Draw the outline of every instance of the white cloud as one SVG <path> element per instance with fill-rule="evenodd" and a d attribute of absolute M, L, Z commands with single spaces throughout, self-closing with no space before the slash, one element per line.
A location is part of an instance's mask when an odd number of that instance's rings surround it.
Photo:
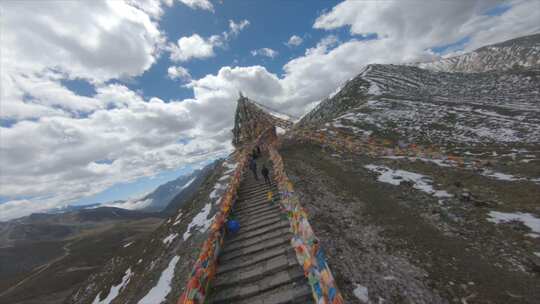
<path fill-rule="evenodd" d="M 170 44 L 170 59 L 173 61 L 185 61 L 189 60 L 193 58 L 199 59 L 211 57 L 215 56 L 213 48 L 215 40 L 210 38 L 206 40 L 197 34 L 193 34 L 192 36 L 188 37 L 182 37 L 178 40 L 177 44 Z"/>
<path fill-rule="evenodd" d="M 517 36 L 534 33 L 540 31 L 540 25 L 537 21 L 540 16 L 540 2 L 519 0 L 507 2 L 512 8 L 500 16 L 486 16 L 485 12 L 499 4 L 497 0 L 476 0 L 478 1 L 434 2 L 402 5 L 398 2 L 378 2 L 344 1 L 316 20 L 314 27 L 320 29 L 334 29 L 345 26 L 350 26 L 350 33 L 363 35 L 375 33 L 380 37 L 382 42 L 389 47 L 387 52 L 404 52 L 403 59 L 418 58 L 428 48 L 454 43 L 465 37 L 470 36 L 472 40 L 466 45 L 466 49 L 470 50 L 486 44 L 505 40 Z"/>
<path fill-rule="evenodd" d="M 229 20 L 229 32 L 224 32 L 220 35 L 213 35 L 206 39 L 197 34 L 187 37 L 181 37 L 176 44 L 169 44 L 168 49 L 170 52 L 170 59 L 175 62 L 182 61 L 187 61 L 194 58 L 199 59 L 207 58 L 215 56 L 214 47 L 225 47 L 227 42 L 238 35 L 242 30 L 250 24 L 248 20 L 243 20 L 237 23 L 232 20 Z"/>
<path fill-rule="evenodd" d="M 154 63 L 163 39 L 158 26 L 146 12 L 123 1 L 79 1 L 57 2 L 27 1 L 3 1 L 0 5 L 2 12 L 2 55 L 1 61 L 3 73 L 10 75 L 16 72 L 20 74 L 37 73 L 52 67 L 59 72 L 65 73 L 65 77 L 74 78 L 78 77 L 88 79 L 93 82 L 101 82 L 112 78 L 125 77 L 140 75 Z"/>
<path fill-rule="evenodd" d="M 120 208 L 122 209 L 135 210 L 143 209 L 149 206 L 153 203 L 153 199 L 150 198 L 143 201 L 141 197 L 137 199 L 129 199 L 125 201 L 117 202 L 110 202 L 102 205 L 104 206 Z"/>
<path fill-rule="evenodd" d="M 162 4 L 164 1 L 166 5 L 171 6 L 172 4 L 172 0 L 168 1 L 169 0 L 160 1 L 162 0 L 127 0 L 126 2 L 131 5 L 143 11 L 153 18 L 155 18 L 159 19 L 163 13 Z"/>
<path fill-rule="evenodd" d="M 214 12 L 214 8 L 212 4 L 209 0 L 179 0 L 180 2 L 193 9 L 201 9 L 210 11 Z"/>
<path fill-rule="evenodd" d="M 229 28 L 230 30 L 229 35 L 236 35 L 251 23 L 249 21 L 244 19 L 245 20 L 239 21 L 241 22 L 236 23 L 232 20 L 229 20 Z"/>
<path fill-rule="evenodd" d="M 259 48 L 261 49 L 253 50 L 251 52 L 252 56 L 263 56 L 267 57 L 272 58 L 276 57 L 278 54 L 278 52 L 270 48 Z"/>
<path fill-rule="evenodd" d="M 199 111 L 211 112 L 212 108 L 193 101 L 173 102 L 166 103 L 156 98 L 144 102 L 137 94 L 122 86 L 114 85 L 99 88 L 95 99 L 109 106 L 94 112 L 86 118 L 52 116 L 44 117 L 37 121 L 22 121 L 9 128 L 0 128 L 1 138 L 0 165 L 2 169 L 0 195 L 11 197 L 28 196 L 33 197 L 27 201 L 17 201 L 0 204 L 0 221 L 16 214 L 27 214 L 33 211 L 41 210 L 68 203 L 82 197 L 95 194 L 121 182 L 129 182 L 141 177 L 152 176 L 164 170 L 171 170 L 187 164 L 197 163 L 225 153 L 230 149 L 230 144 L 221 138 L 219 129 L 212 128 L 211 123 L 206 129 L 199 126 L 207 120 L 195 118 L 205 115 Z M 184 137 L 192 140 L 187 144 L 177 142 Z M 219 121 L 219 117 L 212 118 Z"/>
<path fill-rule="evenodd" d="M 173 80 L 178 79 L 185 81 L 187 81 L 191 80 L 191 76 L 189 72 L 186 68 L 179 66 L 172 66 L 168 68 L 168 77 Z"/>
<path fill-rule="evenodd" d="M 286 44 L 289 46 L 298 46 L 303 43 L 303 39 L 300 36 L 294 35 L 292 36 L 291 36 Z"/>

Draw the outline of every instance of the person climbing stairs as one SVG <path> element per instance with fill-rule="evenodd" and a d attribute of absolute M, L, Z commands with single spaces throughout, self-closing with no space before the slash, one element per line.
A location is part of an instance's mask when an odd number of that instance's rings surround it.
<path fill-rule="evenodd" d="M 275 304 L 298 303 L 314 303 L 309 285 L 303 271 L 296 258 L 295 253 L 291 245 L 290 225 L 286 215 L 279 207 L 279 195 L 274 179 L 268 184 L 261 180 L 256 180 L 251 172 L 245 172 L 238 191 L 238 197 L 233 210 L 229 218 L 237 221 L 241 227 L 238 232 L 228 234 L 225 239 L 223 249 L 219 255 L 217 271 L 207 303 L 220 304 L 230 303 L 247 304 Z M 267 157 L 259 157 L 258 163 L 268 162 Z M 267 191 L 272 191 L 273 195 L 269 196 Z"/>

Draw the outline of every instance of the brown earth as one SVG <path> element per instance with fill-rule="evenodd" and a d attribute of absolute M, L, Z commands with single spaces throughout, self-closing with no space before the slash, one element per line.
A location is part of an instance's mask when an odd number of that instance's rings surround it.
<path fill-rule="evenodd" d="M 533 252 L 540 252 L 540 240 L 527 237 L 528 228 L 518 224 L 495 225 L 486 220 L 488 210 L 511 211 L 519 210 L 539 215 L 538 202 L 540 187 L 532 182 L 508 182 L 493 180 L 470 171 L 456 168 L 441 168 L 434 164 L 401 160 L 378 159 L 327 150 L 319 146 L 286 141 L 281 149 L 287 172 L 310 217 L 310 221 L 325 250 L 335 277 L 348 303 L 362 303 L 352 294 L 357 284 L 367 287 L 371 303 L 537 303 L 540 296 L 540 275 L 532 269 Z M 376 164 L 423 174 L 433 178 L 436 189 L 449 191 L 455 197 L 440 202 L 434 197 L 413 188 L 406 183 L 396 186 L 378 182 L 375 174 L 363 167 L 368 164 Z M 474 201 L 461 201 L 459 196 L 465 187 L 474 195 Z"/>
<path fill-rule="evenodd" d="M 131 250 L 131 246 L 124 248 L 124 244 L 144 238 L 161 223 L 162 218 L 148 218 L 140 220 L 134 220 L 112 223 L 104 223 L 92 229 L 83 230 L 66 240 L 62 240 L 46 242 L 27 242 L 0 249 L 1 264 L 5 266 L 14 265 L 9 273 L 2 269 L 0 279 L 0 303 L 25 304 L 44 303 L 60 303 L 91 274 L 100 269 L 113 255 Z"/>

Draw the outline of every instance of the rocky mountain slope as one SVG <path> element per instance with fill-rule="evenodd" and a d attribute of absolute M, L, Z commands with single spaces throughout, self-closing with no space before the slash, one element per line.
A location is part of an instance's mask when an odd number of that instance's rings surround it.
<path fill-rule="evenodd" d="M 73 289 L 104 263 L 135 240 L 142 238 L 157 227 L 163 219 L 157 214 L 110 207 L 98 207 L 90 209 L 81 208 L 61 213 L 44 213 L 36 214 L 3 223 L 0 228 L 0 303 L 56 303 L 67 296 Z"/>
<path fill-rule="evenodd" d="M 199 252 L 200 247 L 206 238 L 208 229 L 218 208 L 218 202 L 226 189 L 230 178 L 236 167 L 235 156 L 231 155 L 228 159 L 213 164 L 213 168 L 190 199 L 181 203 L 181 207 L 173 214 L 168 217 L 154 232 L 145 239 L 135 242 L 107 263 L 66 299 L 64 303 L 139 303 L 143 304 L 158 303 L 176 303 L 180 295 Z"/>
<path fill-rule="evenodd" d="M 150 193 L 140 198 L 123 201 L 122 200 L 104 204 L 102 205 L 117 207 L 127 209 L 138 210 L 146 212 L 158 212 L 162 211 L 167 214 L 174 213 L 181 205 L 181 203 L 190 198 L 193 193 L 199 187 L 201 183 L 214 168 L 214 164 L 212 163 L 200 169 L 195 170 L 189 174 L 180 176 L 176 179 L 161 185 Z M 174 198 L 177 198 L 174 204 L 169 207 L 169 205 Z"/>
<path fill-rule="evenodd" d="M 169 200 L 167 205 L 161 212 L 165 215 L 172 215 L 176 213 L 185 203 L 192 199 L 208 176 L 212 174 L 215 169 L 217 168 L 221 161 L 216 161 L 199 170 L 195 170 L 193 174 L 189 175 L 190 179 L 186 183 L 181 186 L 181 191 L 179 192 Z"/>
<path fill-rule="evenodd" d="M 0 290 L 0 302 L 21 303 L 57 303 L 63 300 L 84 280 L 114 256 L 118 254 L 122 255 L 138 240 L 143 239 L 151 232 L 168 216 L 173 215 L 196 194 L 201 185 L 217 166 L 217 162 L 158 187 L 155 191 L 139 200 L 149 202 L 141 210 L 132 210 L 95 204 L 84 206 L 70 206 L 32 215 L 6 222 L 0 223 Z M 117 201 L 112 206 L 125 206 L 126 201 Z M 132 201 L 129 205 L 136 207 L 137 203 Z"/>
<path fill-rule="evenodd" d="M 420 63 L 416 64 L 419 67 L 435 71 L 458 72 L 464 72 L 468 73 L 479 72 L 483 72 L 495 70 L 508 70 L 513 69 L 528 68 L 540 65 L 540 33 L 532 35 L 521 37 L 492 45 L 482 47 L 472 52 L 463 55 L 447 58 L 433 62 Z"/>
<path fill-rule="evenodd" d="M 322 102 L 287 135 L 281 150 L 289 174 L 310 215 L 313 227 L 328 255 L 330 264 L 347 301 L 355 303 L 536 303 L 539 297 L 540 271 L 540 190 L 540 66 L 537 61 L 519 61 L 538 51 L 538 35 L 533 35 L 477 50 L 475 54 L 465 54 L 442 65 L 438 62 L 425 66 L 369 65 L 332 97 Z M 521 62 L 522 67 L 509 69 L 517 62 Z M 356 296 L 356 291 L 362 291 L 362 300 Z"/>
<path fill-rule="evenodd" d="M 357 133 L 380 135 L 415 142 L 426 142 L 440 144 L 486 144 L 490 143 L 515 144 L 538 142 L 540 138 L 540 112 L 537 104 L 540 99 L 540 72 L 536 70 L 476 73 L 459 73 L 435 72 L 415 67 L 392 65 L 369 65 L 360 75 L 347 83 L 341 91 L 332 98 L 324 101 L 313 111 L 303 118 L 302 124 L 320 124 L 327 123 L 336 127 L 348 128 Z"/>

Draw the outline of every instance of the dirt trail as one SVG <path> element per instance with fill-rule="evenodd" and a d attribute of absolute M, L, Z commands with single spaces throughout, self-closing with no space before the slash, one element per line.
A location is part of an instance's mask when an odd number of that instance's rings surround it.
<path fill-rule="evenodd" d="M 66 244 L 62 247 L 64 251 L 63 255 L 60 256 L 54 259 L 43 265 L 36 267 L 32 273 L 6 290 L 0 293 L 0 297 L 7 295 L 24 284 L 28 281 L 39 276 L 40 274 L 46 270 L 55 263 L 60 261 L 65 258 L 70 254 L 69 244 L 70 243 Z"/>

